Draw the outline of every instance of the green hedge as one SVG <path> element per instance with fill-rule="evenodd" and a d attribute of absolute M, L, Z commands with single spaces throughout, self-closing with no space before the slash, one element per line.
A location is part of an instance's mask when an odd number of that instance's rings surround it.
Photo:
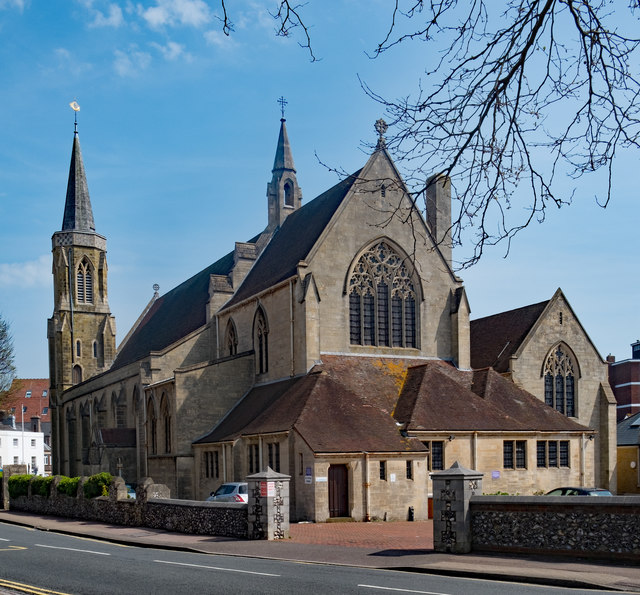
<path fill-rule="evenodd" d="M 45 497 L 49 497 L 50 493 L 51 485 L 54 479 L 54 476 L 49 476 L 45 477 L 41 476 L 33 476 L 31 483 L 31 489 L 32 495 L 39 495 Z"/>
<path fill-rule="evenodd" d="M 103 472 L 89 477 L 84 484 L 84 496 L 89 499 L 101 496 L 108 496 L 108 489 L 112 482 L 113 478 L 111 474 L 106 472 Z"/>
<path fill-rule="evenodd" d="M 28 474 L 15 474 L 10 477 L 8 481 L 8 485 L 9 493 L 11 498 L 17 498 L 21 496 L 28 496 L 28 491 L 29 483 L 33 476 Z"/>
<path fill-rule="evenodd" d="M 70 478 L 65 476 L 61 476 L 60 481 L 57 488 L 58 493 L 73 497 L 77 497 L 77 491 L 80 478 L 78 477 Z"/>

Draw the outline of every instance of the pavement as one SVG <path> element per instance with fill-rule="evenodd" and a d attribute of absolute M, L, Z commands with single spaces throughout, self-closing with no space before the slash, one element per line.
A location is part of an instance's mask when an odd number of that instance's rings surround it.
<path fill-rule="evenodd" d="M 475 577 L 573 588 L 596 589 L 640 593 L 640 561 L 615 562 L 588 560 L 564 556 L 548 557 L 521 555 L 469 554 L 460 555 L 437 553 L 433 551 L 433 525 L 431 521 L 358 523 L 354 522 L 328 523 L 302 523 L 290 525 L 290 539 L 279 541 L 254 541 L 212 536 L 191 535 L 139 527 L 130 527 L 12 511 L 0 510 L 0 521 L 50 531 L 130 545 L 222 555 L 252 557 L 324 564 L 334 564 L 454 576 Z"/>

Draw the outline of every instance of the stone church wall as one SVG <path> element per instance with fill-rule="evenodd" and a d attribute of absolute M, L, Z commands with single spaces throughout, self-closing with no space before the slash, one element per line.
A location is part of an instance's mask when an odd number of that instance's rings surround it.
<path fill-rule="evenodd" d="M 590 478 L 600 487 L 608 487 L 615 490 L 615 460 L 616 440 L 615 417 L 615 402 L 607 404 L 608 395 L 602 393 L 601 386 L 608 387 L 607 367 L 589 340 L 580 324 L 564 299 L 553 300 L 546 315 L 532 331 L 530 340 L 522 346 L 517 358 L 513 358 L 511 364 L 513 381 L 520 387 L 534 395 L 544 402 L 544 389 L 543 366 L 552 348 L 562 341 L 568 346 L 575 357 L 579 370 L 579 377 L 576 384 L 576 420 L 583 425 L 596 431 L 595 442 L 596 456 L 588 460 L 585 476 Z"/>

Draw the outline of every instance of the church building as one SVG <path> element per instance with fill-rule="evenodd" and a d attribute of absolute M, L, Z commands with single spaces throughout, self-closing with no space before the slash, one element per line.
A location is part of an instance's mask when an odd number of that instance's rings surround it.
<path fill-rule="evenodd" d="M 291 520 L 323 521 L 331 517 L 398 520 L 427 518 L 432 472 L 455 463 L 484 472 L 486 492 L 541 493 L 563 484 L 594 485 L 615 489 L 615 404 L 606 380 L 606 367 L 560 291 L 547 305 L 527 314 L 517 342 L 497 335 L 501 323 L 473 324 L 463 282 L 452 269 L 450 184 L 446 177 L 433 176 L 428 183 L 425 218 L 416 208 L 385 146 L 385 122 L 377 121 L 378 145 L 362 168 L 304 205 L 283 117 L 267 196 L 265 228 L 164 295 L 156 294 L 115 350 L 115 320 L 108 306 L 106 239 L 96 232 L 78 137 L 75 133 L 62 229 L 53 235 L 54 311 L 48 327 L 51 374 L 51 406 L 56 473 L 85 476 L 105 469 L 133 484 L 148 476 L 170 488 L 172 497 L 203 500 L 224 481 L 238 481 L 267 467 L 291 477 Z"/>

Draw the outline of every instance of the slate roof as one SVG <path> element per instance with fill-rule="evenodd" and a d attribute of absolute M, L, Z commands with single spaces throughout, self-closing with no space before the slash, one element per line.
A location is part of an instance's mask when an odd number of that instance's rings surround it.
<path fill-rule="evenodd" d="M 206 304 L 209 298 L 210 274 L 228 275 L 234 263 L 233 251 L 231 252 L 156 300 L 131 336 L 118 353 L 111 370 L 122 367 L 146 356 L 152 351 L 159 351 L 202 326 L 206 323 Z"/>
<path fill-rule="evenodd" d="M 62 231 L 78 231 L 95 232 L 95 227 L 89 193 L 80 146 L 78 135 L 75 132 L 73 143 L 65 205 L 62 227 Z"/>
<path fill-rule="evenodd" d="M 417 439 L 404 437 L 399 430 L 440 432 L 459 431 L 521 431 L 585 432 L 587 428 L 557 412 L 491 369 L 464 372 L 443 361 L 425 361 L 416 365 L 416 360 L 324 355 L 322 366 L 317 366 L 307 375 L 253 388 L 209 434 L 198 440 L 196 444 L 214 443 L 236 440 L 240 437 L 296 430 L 315 452 L 420 452 L 425 448 Z"/>
<path fill-rule="evenodd" d="M 298 262 L 305 259 L 357 178 L 361 170 L 360 169 L 310 202 L 290 214 L 265 248 L 239 288 L 223 308 L 236 304 L 296 274 Z"/>
<path fill-rule="evenodd" d="M 504 373 L 509 371 L 509 359 L 518 349 L 527 335 L 546 307 L 550 300 L 470 321 L 471 361 L 471 367 L 475 369 L 491 367 L 499 372 Z"/>
<path fill-rule="evenodd" d="M 211 274 L 229 275 L 234 265 L 234 253 L 230 252 L 222 258 L 156 300 L 133 333 L 119 351 L 111 369 L 117 369 L 145 357 L 152 351 L 160 351 L 206 323 L 206 304 L 209 298 L 209 279 Z M 351 187 L 359 172 L 358 171 L 288 216 L 283 225 L 275 234 L 258 259 L 237 291 L 225 306 L 237 303 L 295 274 L 297 265 L 309 252 Z M 248 241 L 255 242 L 259 235 Z"/>
<path fill-rule="evenodd" d="M 617 446 L 631 446 L 640 445 L 640 413 L 637 413 L 624 419 L 617 424 Z"/>

